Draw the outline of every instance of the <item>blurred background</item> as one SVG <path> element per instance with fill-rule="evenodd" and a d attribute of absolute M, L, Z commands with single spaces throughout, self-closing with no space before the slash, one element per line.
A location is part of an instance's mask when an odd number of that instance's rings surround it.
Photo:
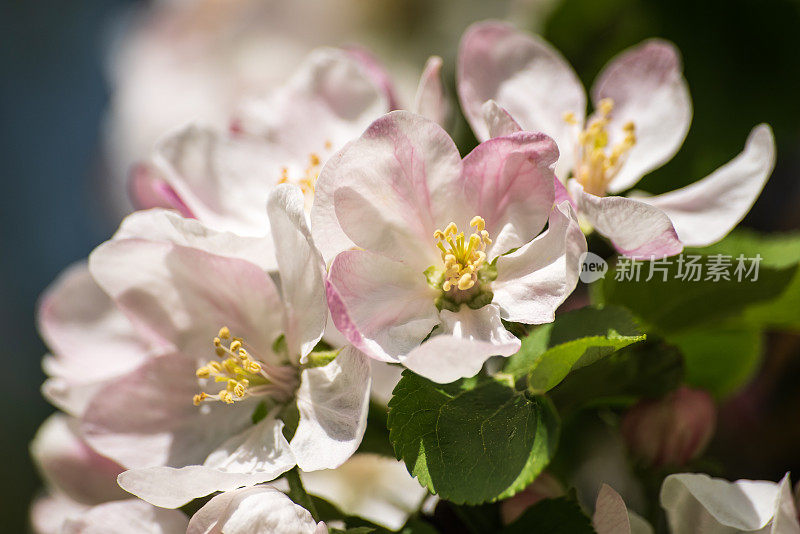
<path fill-rule="evenodd" d="M 314 46 L 360 44 L 371 50 L 397 78 L 401 99 L 409 100 L 425 58 L 436 53 L 445 59 L 445 76 L 452 92 L 454 61 L 460 35 L 468 23 L 487 18 L 508 18 L 522 28 L 540 32 L 565 54 L 587 86 L 608 59 L 623 49 L 653 35 L 674 41 L 682 52 L 694 103 L 694 122 L 683 149 L 674 160 L 645 179 L 640 187 L 657 194 L 697 180 L 739 152 L 750 129 L 760 121 L 772 124 L 778 144 L 778 162 L 774 174 L 744 225 L 764 232 L 800 229 L 800 3 L 796 0 L 670 0 L 535 0 L 501 1 L 381 0 L 279 1 L 213 0 L 43 2 L 34 0 L 4 0 L 0 5 L 0 163 L 3 195 L 0 213 L 0 333 L 7 342 L 2 353 L 5 381 L 0 393 L 0 532 L 25 532 L 28 503 L 41 484 L 26 451 L 38 425 L 52 410 L 38 392 L 44 377 L 39 364 L 45 349 L 35 330 L 36 298 L 64 267 L 84 257 L 112 232 L 128 210 L 125 180 L 130 164 L 145 155 L 160 134 L 193 120 L 223 127 L 230 107 L 241 95 L 265 92 L 286 77 L 298 60 Z M 728 478 L 779 479 L 787 469 L 800 474 L 800 337 L 777 332 L 767 337 L 759 372 L 744 393 L 726 402 L 711 453 L 720 461 Z M 452 128 L 460 146 L 469 148 L 474 142 L 460 117 Z"/>

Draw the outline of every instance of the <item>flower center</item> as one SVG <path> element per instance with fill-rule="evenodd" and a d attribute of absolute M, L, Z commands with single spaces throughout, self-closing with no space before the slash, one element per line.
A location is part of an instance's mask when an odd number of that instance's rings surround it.
<path fill-rule="evenodd" d="M 322 159 L 317 153 L 311 152 L 308 158 L 308 164 L 299 176 L 292 176 L 288 167 L 281 168 L 281 176 L 277 184 L 292 183 L 300 187 L 305 197 L 307 210 L 310 210 L 314 198 L 316 183 L 320 173 L 322 165 Z M 331 151 L 332 145 L 331 141 L 326 141 L 324 146 L 327 151 Z"/>
<path fill-rule="evenodd" d="M 573 175 L 581 184 L 586 191 L 597 196 L 604 196 L 609 184 L 619 171 L 623 164 L 627 155 L 636 142 L 634 122 L 628 122 L 623 126 L 624 136 L 621 141 L 609 147 L 609 138 L 607 130 L 614 104 L 613 99 L 605 98 L 599 102 L 599 114 L 590 120 L 583 130 L 578 135 L 578 156 Z M 577 120 L 573 112 L 569 112 L 564 114 L 564 119 L 568 124 L 578 125 Z"/>
<path fill-rule="evenodd" d="M 436 245 L 440 250 L 444 267 L 443 280 L 441 288 L 446 292 L 454 288 L 463 291 L 471 289 L 478 280 L 478 272 L 486 261 L 486 247 L 492 243 L 488 233 L 485 229 L 485 222 L 483 218 L 475 215 L 470 222 L 470 226 L 476 230 L 466 239 L 464 232 L 459 232 L 458 227 L 454 222 L 450 222 L 444 230 L 435 230 L 433 237 L 437 241 Z"/>
<path fill-rule="evenodd" d="M 282 402 L 290 398 L 297 384 L 296 371 L 292 366 L 275 366 L 264 363 L 263 358 L 253 358 L 251 346 L 246 348 L 246 342 L 241 338 L 232 336 L 228 326 L 223 326 L 213 341 L 215 352 L 220 360 L 213 360 L 198 368 L 196 372 L 197 377 L 203 379 L 212 379 L 217 383 L 224 383 L 225 387 L 216 394 L 202 392 L 194 396 L 193 403 L 198 406 L 205 401 L 220 401 L 229 404 L 254 396 L 268 395 L 278 401 Z"/>

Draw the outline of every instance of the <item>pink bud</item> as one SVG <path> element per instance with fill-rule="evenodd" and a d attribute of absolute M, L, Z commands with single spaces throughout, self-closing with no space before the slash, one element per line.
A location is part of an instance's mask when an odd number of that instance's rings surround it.
<path fill-rule="evenodd" d="M 513 496 L 502 501 L 500 507 L 501 518 L 504 525 L 508 525 L 517 519 L 531 506 L 546 498 L 553 498 L 562 496 L 565 492 L 562 486 L 557 479 L 546 473 L 542 473 L 529 485 L 525 489 Z"/>
<path fill-rule="evenodd" d="M 661 399 L 653 400 L 641 400 L 626 413 L 622 422 L 622 432 L 624 440 L 631 451 L 652 466 L 657 467 L 666 465 L 681 466 L 697 456 L 704 450 L 713 434 L 716 423 L 716 409 L 712 398 L 706 391 L 681 387 Z"/>

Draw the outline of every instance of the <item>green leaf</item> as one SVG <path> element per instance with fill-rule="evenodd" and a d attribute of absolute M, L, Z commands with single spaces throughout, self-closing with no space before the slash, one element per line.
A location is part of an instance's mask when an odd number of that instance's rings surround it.
<path fill-rule="evenodd" d="M 761 266 L 779 269 L 790 268 L 800 263 L 800 232 L 796 232 L 781 234 L 763 234 L 747 229 L 741 228 L 734 231 L 721 241 L 705 248 L 687 248 L 683 254 L 722 254 L 736 256 L 743 254 L 747 257 L 754 257 L 759 253 L 762 257 Z"/>
<path fill-rule="evenodd" d="M 389 404 L 388 426 L 396 457 L 404 460 L 408 469 L 429 491 L 455 503 L 477 504 L 511 496 L 528 485 L 548 464 L 556 449 L 559 429 L 558 417 L 551 403 L 545 398 L 518 392 L 507 384 L 487 377 L 477 377 L 441 385 L 405 370 Z"/>
<path fill-rule="evenodd" d="M 628 310 L 617 306 L 610 306 L 603 308 L 589 307 L 559 315 L 554 322 L 538 327 L 522 341 L 522 346 L 519 352 L 508 359 L 504 371 L 518 377 L 528 373 L 529 388 L 537 392 L 545 392 L 556 386 L 571 371 L 591 364 L 629 345 L 644 340 L 646 336 L 642 334 L 635 318 Z"/>
<path fill-rule="evenodd" d="M 559 534 L 595 534 L 590 518 L 586 515 L 576 501 L 568 497 L 563 497 L 552 499 L 544 499 L 528 509 L 515 521 L 501 532 L 501 534 L 525 534 L 536 533 Z"/>
<path fill-rule="evenodd" d="M 623 305 L 628 308 L 647 324 L 648 329 L 665 334 L 742 316 L 748 307 L 778 298 L 789 286 L 798 271 L 797 265 L 785 266 L 786 258 L 773 257 L 769 263 L 762 260 L 757 281 L 744 280 L 740 282 L 733 276 L 728 280 L 705 280 L 694 282 L 677 279 L 678 267 L 676 259 L 667 268 L 667 280 L 663 281 L 662 275 L 656 273 L 650 281 L 645 281 L 649 275 L 652 262 L 642 262 L 640 280 L 622 281 L 614 280 L 615 269 L 611 269 L 605 278 L 592 285 L 593 300 L 598 303 Z M 707 254 L 698 261 L 704 266 L 703 277 L 706 276 Z M 703 254 L 717 253 L 710 248 L 702 250 Z"/>
<path fill-rule="evenodd" d="M 684 358 L 687 384 L 708 390 L 717 397 L 724 397 L 734 392 L 746 383 L 757 370 L 763 349 L 762 342 L 762 333 L 759 328 L 736 323 L 731 323 L 686 331 L 672 335 L 668 339 L 682 351 Z"/>
<path fill-rule="evenodd" d="M 642 396 L 657 397 L 663 395 L 679 386 L 684 376 L 683 359 L 679 349 L 652 338 L 645 342 L 629 346 L 589 366 L 574 371 L 560 384 L 549 393 L 560 412 L 592 405 L 629 405 Z"/>
<path fill-rule="evenodd" d="M 795 274 L 785 290 L 776 298 L 765 302 L 751 305 L 744 311 L 743 320 L 754 326 L 773 329 L 781 329 L 793 331 L 800 331 L 800 295 L 800 268 Z"/>

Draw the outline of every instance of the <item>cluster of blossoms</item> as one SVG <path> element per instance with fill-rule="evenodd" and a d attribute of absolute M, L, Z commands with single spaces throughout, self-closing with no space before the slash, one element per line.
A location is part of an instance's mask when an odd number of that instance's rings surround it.
<path fill-rule="evenodd" d="M 592 94 L 596 112 L 585 120 L 586 97 L 569 65 L 547 43 L 497 22 L 475 24 L 463 38 L 458 66 L 458 92 L 464 112 L 480 143 L 463 158 L 445 128 L 449 107 L 441 79 L 442 60 L 433 57 L 425 67 L 414 104 L 401 110 L 387 87 L 388 75 L 370 59 L 339 49 L 318 49 L 270 97 L 243 101 L 224 132 L 193 125 L 171 133 L 131 173 L 130 192 L 139 210 L 125 219 L 114 236 L 62 275 L 41 299 L 39 327 L 50 348 L 44 395 L 63 411 L 46 422 L 32 448 L 50 491 L 33 505 L 33 525 L 38 532 L 322 533 L 339 526 L 320 521 L 305 491 L 327 499 L 345 512 L 397 530 L 428 495 L 397 460 L 357 451 L 365 433 L 369 403 L 384 403 L 402 368 L 441 385 L 478 374 L 492 357 L 513 356 L 522 347 L 514 326 L 548 324 L 577 285 L 588 232 L 598 231 L 628 258 L 664 257 L 723 238 L 749 210 L 772 170 L 775 152 L 769 126 L 756 126 L 740 156 L 697 183 L 666 195 L 605 196 L 626 190 L 676 153 L 688 129 L 692 106 L 677 54 L 670 44 L 653 40 L 623 53 L 603 71 Z M 787 482 L 729 484 L 695 475 L 676 475 L 665 482 L 661 496 L 674 532 L 686 532 L 686 516 L 733 528 L 742 524 L 779 533 L 778 521 L 797 526 Z M 600 493 L 593 522 L 598 533 L 630 531 L 643 520 L 629 514 L 620 496 L 606 486 Z M 716 491 L 752 493 L 766 503 L 754 518 L 716 504 Z M 690 457 L 708 437 L 693 436 L 692 446 L 676 455 Z M 191 518 L 178 507 L 201 503 Z"/>

